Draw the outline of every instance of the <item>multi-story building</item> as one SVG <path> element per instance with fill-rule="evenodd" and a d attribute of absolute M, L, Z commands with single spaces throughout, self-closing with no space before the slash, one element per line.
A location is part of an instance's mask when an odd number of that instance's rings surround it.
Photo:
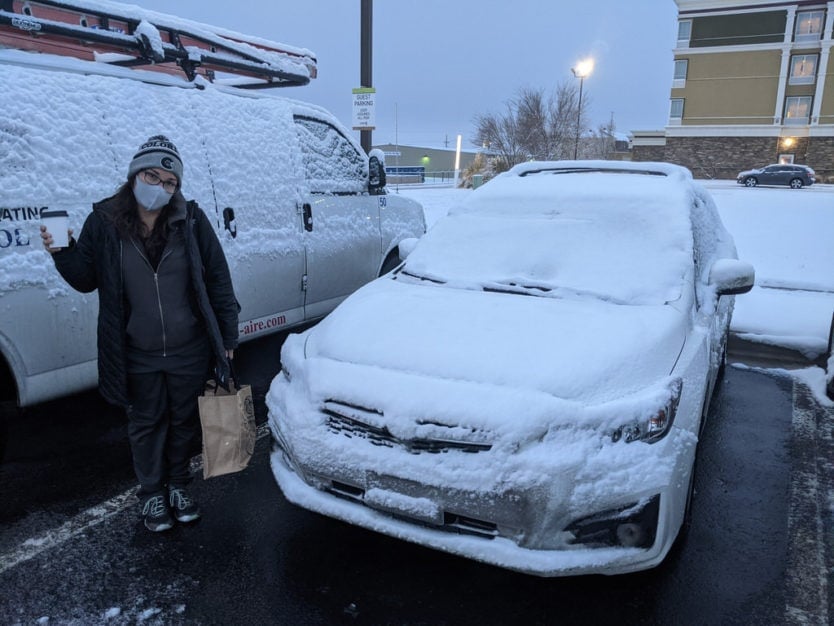
<path fill-rule="evenodd" d="M 681 164 L 691 169 L 696 177 L 732 178 L 742 169 L 778 162 L 807 164 L 816 170 L 819 181 L 834 182 L 834 60 L 830 59 L 834 18 L 834 2 L 759 0 L 675 0 L 678 7 L 678 39 L 674 54 L 674 67 L 668 124 L 664 131 L 634 131 L 633 136 L 633 160 L 662 160 Z"/>

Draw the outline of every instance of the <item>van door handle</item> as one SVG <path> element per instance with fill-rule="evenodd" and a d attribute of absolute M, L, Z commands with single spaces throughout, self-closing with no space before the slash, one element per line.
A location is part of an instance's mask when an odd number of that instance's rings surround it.
<path fill-rule="evenodd" d="M 304 203 L 302 207 L 303 209 L 303 215 L 304 227 L 305 231 L 310 232 L 313 230 L 312 208 L 310 203 Z"/>
<path fill-rule="evenodd" d="M 223 209 L 224 228 L 229 231 L 233 238 L 235 238 L 237 234 L 236 228 L 235 215 L 234 211 L 231 207 L 227 207 Z"/>

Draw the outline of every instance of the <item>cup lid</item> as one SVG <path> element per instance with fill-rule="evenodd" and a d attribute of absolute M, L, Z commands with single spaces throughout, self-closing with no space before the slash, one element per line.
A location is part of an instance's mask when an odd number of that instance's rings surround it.
<path fill-rule="evenodd" d="M 67 217 L 68 214 L 66 210 L 50 210 L 41 210 L 40 215 L 41 219 L 59 217 Z"/>

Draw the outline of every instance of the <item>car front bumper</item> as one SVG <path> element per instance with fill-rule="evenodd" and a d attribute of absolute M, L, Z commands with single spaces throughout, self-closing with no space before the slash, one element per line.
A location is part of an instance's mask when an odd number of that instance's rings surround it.
<path fill-rule="evenodd" d="M 364 495 L 357 490 L 350 494 L 312 485 L 295 470 L 292 462 L 279 445 L 275 445 L 271 454 L 271 467 L 277 482 L 288 501 L 314 512 L 399 539 L 507 569 L 544 577 L 550 577 L 595 574 L 616 575 L 652 568 L 664 559 L 676 535 L 668 526 L 668 501 L 661 494 L 657 533 L 657 538 L 652 546 L 647 549 L 621 547 L 558 549 L 547 550 L 526 548 L 486 527 L 478 528 L 477 521 L 464 517 L 447 518 L 451 522 L 439 525 L 407 515 L 405 511 L 409 503 L 390 501 L 388 510 L 378 508 L 382 499 L 377 496 L 373 505 L 362 502 Z M 430 514 L 430 509 L 417 502 L 412 510 Z M 404 506 L 402 510 L 392 510 L 400 505 Z"/>
<path fill-rule="evenodd" d="M 311 405 L 285 413 L 285 407 L 276 407 L 271 389 L 269 424 L 274 440 L 270 467 L 287 500 L 303 508 L 393 537 L 515 571 L 548 577 L 597 573 L 618 574 L 652 568 L 662 561 L 675 539 L 681 522 L 681 498 L 685 497 L 691 456 L 674 452 L 688 449 L 692 434 L 674 427 L 666 439 L 656 444 L 618 444 L 613 451 L 614 460 L 604 458 L 611 450 L 571 459 L 544 453 L 538 443 L 509 453 L 501 450 L 406 451 L 350 433 L 334 432 L 320 420 L 320 411 Z M 653 540 L 642 548 L 580 543 L 571 528 L 579 521 L 602 513 L 609 514 L 653 499 L 657 508 L 649 530 Z M 595 499 L 598 481 L 620 483 L 624 471 L 631 476 L 613 500 L 610 494 Z M 606 477 L 606 462 L 611 462 L 612 473 Z M 306 430 L 299 425 L 317 423 L 321 424 Z M 653 471 L 652 480 L 642 478 Z"/>

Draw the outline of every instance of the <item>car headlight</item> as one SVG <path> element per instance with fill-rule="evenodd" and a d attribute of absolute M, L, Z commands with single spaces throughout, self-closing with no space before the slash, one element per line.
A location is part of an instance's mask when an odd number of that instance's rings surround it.
<path fill-rule="evenodd" d="M 649 443 L 655 443 L 667 435 L 673 424 L 682 388 L 682 380 L 678 378 L 671 381 L 669 388 L 669 394 L 664 404 L 649 413 L 643 418 L 621 426 L 612 432 L 611 438 L 614 443 L 623 440 L 627 443 L 638 441 Z"/>

